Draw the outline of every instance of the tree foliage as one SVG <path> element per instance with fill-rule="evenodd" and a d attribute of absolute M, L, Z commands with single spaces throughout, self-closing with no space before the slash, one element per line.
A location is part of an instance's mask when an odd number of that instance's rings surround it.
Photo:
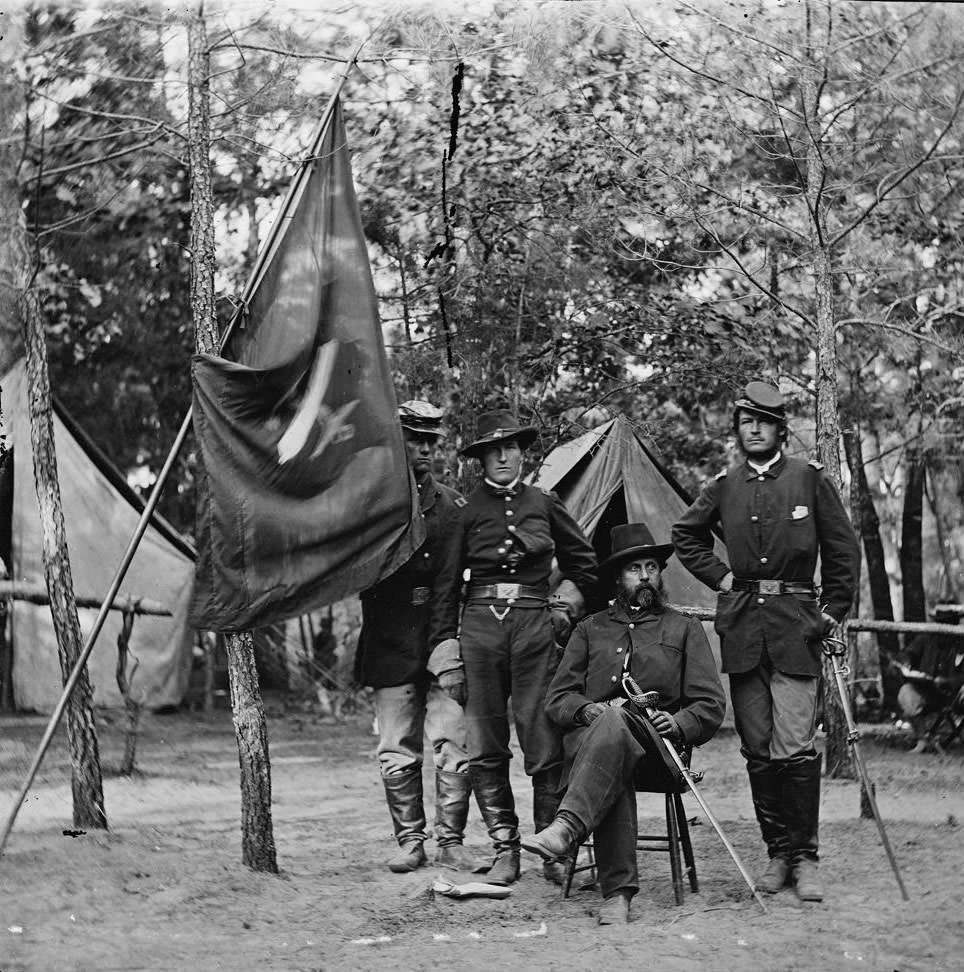
<path fill-rule="evenodd" d="M 213 136 L 222 320 L 242 287 L 260 239 L 339 74 L 348 73 L 344 94 L 358 190 L 400 398 L 429 397 L 448 404 L 453 445 L 471 435 L 478 410 L 505 403 L 542 428 L 542 451 L 619 409 L 653 438 L 678 477 L 692 488 L 726 460 L 729 401 L 748 377 L 770 376 L 792 396 L 802 450 L 812 447 L 805 419 L 813 412 L 815 303 L 807 190 L 807 150 L 818 138 L 826 173 L 819 190 L 832 264 L 841 425 L 858 431 L 894 572 L 908 447 L 924 457 L 948 556 L 945 591 L 959 597 L 962 477 L 958 459 L 961 411 L 961 56 L 963 11 L 946 4 L 667 5 L 640 4 L 502 5 L 457 10 L 411 4 L 389 11 L 363 4 L 293 19 L 280 7 L 254 17 L 224 9 L 211 13 Z M 124 470 L 157 470 L 189 398 L 190 333 L 183 25 L 153 7 L 115 10 L 32 8 L 22 71 L 30 102 L 22 179 L 28 215 L 37 231 L 55 390 Z M 183 529 L 192 524 L 191 456 L 184 457 L 166 510 Z M 810 130 L 801 103 L 801 67 L 817 69 L 817 132 Z"/>

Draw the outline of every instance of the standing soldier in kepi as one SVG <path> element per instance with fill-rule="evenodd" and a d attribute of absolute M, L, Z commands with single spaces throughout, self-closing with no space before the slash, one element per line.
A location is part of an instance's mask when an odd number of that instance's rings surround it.
<path fill-rule="evenodd" d="M 722 669 L 729 674 L 732 705 L 746 763 L 755 810 L 770 860 L 757 889 L 773 894 L 792 883 L 802 901 L 820 901 L 824 895 L 817 868 L 821 756 L 815 749 L 815 716 L 821 672 L 821 642 L 843 619 L 852 603 L 860 568 L 860 548 L 839 496 L 821 464 L 786 457 L 781 449 L 787 438 L 785 403 L 779 392 L 767 383 L 753 380 L 736 402 L 732 423 L 746 461 L 719 474 L 703 491 L 671 531 L 678 559 L 701 581 L 719 592 L 715 626 L 721 639 Z M 730 565 L 714 555 L 713 526 L 721 525 Z M 818 554 L 820 558 L 821 590 L 813 586 Z"/>
<path fill-rule="evenodd" d="M 436 863 L 459 870 L 471 870 L 476 863 L 462 845 L 471 791 L 462 707 L 466 685 L 458 657 L 457 629 L 461 583 L 459 557 L 461 495 L 435 480 L 431 472 L 443 411 L 424 401 L 408 401 L 398 408 L 410 465 L 419 493 L 419 505 L 426 527 L 426 541 L 398 571 L 361 595 L 363 622 L 356 659 L 356 679 L 373 688 L 379 735 L 377 751 L 382 778 L 400 852 L 387 863 L 390 870 L 399 873 L 410 872 L 425 863 L 426 818 L 423 802 L 423 739 L 426 734 L 433 746 L 436 769 Z"/>
<path fill-rule="evenodd" d="M 553 820 L 559 803 L 563 756 L 560 730 L 551 723 L 545 712 L 546 691 L 558 664 L 560 649 L 575 622 L 583 615 L 585 593 L 596 580 L 596 557 L 592 547 L 557 495 L 521 482 L 523 451 L 537 436 L 536 428 L 521 425 L 508 410 L 483 413 L 477 421 L 477 439 L 461 451 L 481 461 L 485 481 L 467 497 L 463 513 L 462 564 L 469 572 L 460 636 L 468 694 L 465 712 L 473 789 L 496 852 L 487 881 L 507 885 L 517 880 L 520 870 L 520 835 L 509 773 L 510 735 L 507 706 L 510 697 L 526 773 L 532 778 L 534 824 L 541 831 Z M 547 862 L 543 868 L 546 879 L 562 883 L 565 865 Z M 555 556 L 562 579 L 550 598 L 550 577 Z"/>

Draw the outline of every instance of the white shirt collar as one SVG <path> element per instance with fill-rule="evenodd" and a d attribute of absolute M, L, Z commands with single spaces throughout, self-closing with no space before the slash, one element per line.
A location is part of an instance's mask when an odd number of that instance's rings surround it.
<path fill-rule="evenodd" d="M 484 477 L 484 482 L 494 489 L 501 490 L 514 490 L 521 480 L 521 473 L 510 483 L 505 485 L 496 483 L 491 480 L 487 477 Z"/>
<path fill-rule="evenodd" d="M 747 461 L 748 465 L 759 475 L 760 475 L 766 472 L 782 458 L 782 451 L 778 450 L 776 454 L 766 463 L 762 465 L 758 465 L 748 458 Z"/>

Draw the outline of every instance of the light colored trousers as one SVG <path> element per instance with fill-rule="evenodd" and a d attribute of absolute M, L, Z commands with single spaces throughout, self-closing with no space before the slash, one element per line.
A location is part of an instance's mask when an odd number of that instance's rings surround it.
<path fill-rule="evenodd" d="M 463 773 L 468 771 L 467 741 L 461 707 L 433 680 L 424 691 L 414 684 L 375 689 L 374 701 L 379 734 L 377 751 L 381 776 L 391 776 L 422 765 L 426 736 L 432 745 L 435 768 L 444 772 Z"/>
<path fill-rule="evenodd" d="M 766 666 L 759 666 L 749 672 L 730 675 L 730 690 L 736 728 L 741 739 L 745 756 L 765 760 L 785 760 L 814 753 L 817 705 L 820 677 L 794 676 L 784 674 Z"/>

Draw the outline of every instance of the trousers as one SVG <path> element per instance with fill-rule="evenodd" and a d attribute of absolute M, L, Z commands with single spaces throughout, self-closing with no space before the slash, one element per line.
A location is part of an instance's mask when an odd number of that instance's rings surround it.
<path fill-rule="evenodd" d="M 816 714 L 820 677 L 789 675 L 777 671 L 766 661 L 746 673 L 730 674 L 730 691 L 736 729 L 741 739 L 744 755 L 759 760 L 787 760 L 805 754 L 813 754 L 816 731 Z"/>
<path fill-rule="evenodd" d="M 530 776 L 560 769 L 562 762 L 561 731 L 550 722 L 545 712 L 545 699 L 549 684 L 559 662 L 547 606 L 527 608 L 470 604 L 463 611 L 460 638 L 468 695 L 465 714 L 469 759 L 473 766 L 495 770 L 511 759 L 508 702 L 510 696 L 518 741 L 523 753 L 525 771 Z"/>
<path fill-rule="evenodd" d="M 572 731 L 581 734 L 568 766 L 568 788 L 558 808 L 578 818 L 587 832 L 592 832 L 598 879 L 604 899 L 620 891 L 635 895 L 639 886 L 637 851 L 638 824 L 636 789 L 657 791 L 672 781 L 649 733 L 644 731 L 641 719 L 626 708 L 606 708 L 590 726 Z"/>
<path fill-rule="evenodd" d="M 422 765 L 425 737 L 431 742 L 435 767 L 443 772 L 464 773 L 468 771 L 467 739 L 461 707 L 434 681 L 422 686 L 411 683 L 374 690 L 374 701 L 379 733 L 377 752 L 381 776 L 391 776 Z"/>

